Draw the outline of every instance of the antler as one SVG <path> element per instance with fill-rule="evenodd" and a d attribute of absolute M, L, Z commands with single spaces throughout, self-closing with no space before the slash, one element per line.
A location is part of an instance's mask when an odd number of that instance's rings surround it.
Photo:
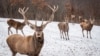
<path fill-rule="evenodd" d="M 52 12 L 51 16 L 50 16 L 48 21 L 44 24 L 42 24 L 44 28 L 48 23 L 50 23 L 52 20 L 53 22 L 55 12 L 58 10 L 58 4 L 56 7 L 54 4 L 53 8 L 49 5 L 46 6 L 49 7 L 52 11 Z"/>
<path fill-rule="evenodd" d="M 54 18 L 54 14 L 58 9 L 58 4 L 56 7 L 54 4 L 53 9 L 50 5 L 46 5 L 52 10 L 52 13 L 49 19 L 49 21 L 52 21 Z"/>
<path fill-rule="evenodd" d="M 56 7 L 54 4 L 53 9 L 50 5 L 46 5 L 53 11 L 54 14 L 58 9 L 58 4 Z"/>
<path fill-rule="evenodd" d="M 19 8 L 18 11 L 23 17 L 23 19 L 26 21 L 23 21 L 27 24 L 33 29 L 35 28 L 35 25 L 29 22 L 26 17 L 25 14 L 29 9 L 29 7 L 25 8 L 26 7 L 22 8 Z"/>
<path fill-rule="evenodd" d="M 93 20 L 91 16 L 90 15 L 90 19 L 89 19 L 92 25 L 94 23 L 95 19 L 93 17 Z"/>
<path fill-rule="evenodd" d="M 23 17 L 23 19 L 26 21 L 23 21 L 27 23 L 28 22 L 26 17 L 25 14 L 28 10 L 29 8 L 30 7 L 24 8 L 26 7 L 22 8 L 19 8 L 18 11 Z"/>

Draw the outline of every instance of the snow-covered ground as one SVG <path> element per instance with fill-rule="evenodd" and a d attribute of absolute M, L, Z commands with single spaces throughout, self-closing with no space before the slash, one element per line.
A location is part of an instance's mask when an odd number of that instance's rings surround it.
<path fill-rule="evenodd" d="M 44 39 L 45 42 L 43 47 L 40 53 L 40 56 L 100 56 L 100 26 L 94 26 L 92 30 L 92 39 L 87 39 L 86 37 L 86 33 L 85 31 L 85 36 L 83 39 L 81 29 L 79 24 L 76 24 L 74 25 L 70 23 L 69 25 L 70 29 L 69 30 L 69 34 L 70 40 L 67 41 L 60 38 L 60 34 L 57 26 L 58 22 L 51 22 L 51 24 L 50 22 L 44 30 L 45 38 L 44 36 L 45 41 Z M 12 53 L 11 52 L 6 42 L 6 41 L 8 34 L 8 30 L 7 28 L 8 26 L 6 22 L 7 19 L 6 18 L 4 19 L 5 18 L 0 18 L 0 56 L 11 56 Z M 35 31 L 30 28 L 31 27 L 26 26 L 25 25 L 24 30 L 25 35 L 32 35 L 34 32 Z M 18 53 L 16 56 L 25 56 L 27 55 L 23 55 Z M 12 29 L 15 34 L 15 29 L 12 28 Z M 22 34 L 20 31 L 18 32 L 21 34 Z M 22 21 L 24 20 L 20 20 L 18 21 Z M 41 23 L 40 21 L 37 23 Z M 33 22 L 34 24 L 34 21 L 30 21 Z"/>

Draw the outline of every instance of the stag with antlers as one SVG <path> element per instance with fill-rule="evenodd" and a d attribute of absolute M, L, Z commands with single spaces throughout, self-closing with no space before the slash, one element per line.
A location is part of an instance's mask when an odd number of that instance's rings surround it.
<path fill-rule="evenodd" d="M 62 22 L 58 23 L 58 26 L 60 33 L 61 38 L 66 38 L 66 40 L 69 40 L 69 33 L 68 35 L 69 31 L 68 19 L 67 21 L 68 17 L 66 15 L 65 20 L 65 22 Z"/>
<path fill-rule="evenodd" d="M 19 8 L 18 12 L 23 15 L 24 21 L 22 22 L 16 21 L 12 19 L 7 20 L 7 23 L 9 27 L 8 28 L 8 35 L 9 35 L 11 31 L 11 35 L 12 33 L 11 29 L 12 27 L 16 29 L 16 33 L 18 33 L 18 30 L 21 30 L 22 34 L 24 35 L 23 29 L 26 24 L 25 21 L 26 23 L 25 14 L 28 10 L 30 8 L 25 8 L 27 9 L 23 8 L 23 9 Z"/>
<path fill-rule="evenodd" d="M 79 18 L 81 22 L 80 21 L 80 25 L 82 29 L 82 30 L 83 38 L 84 36 L 84 32 L 83 31 L 86 30 L 87 32 L 87 39 L 88 37 L 88 32 L 89 34 L 91 39 L 92 39 L 91 35 L 91 31 L 93 27 L 93 25 L 95 20 L 90 18 L 89 20 L 85 19 L 80 19 L 83 17 L 79 16 Z"/>
<path fill-rule="evenodd" d="M 53 9 L 49 4 L 48 6 L 52 11 L 52 13 L 48 21 L 44 24 L 42 19 L 42 23 L 41 26 L 37 26 L 37 22 L 35 19 L 35 24 L 30 23 L 32 22 L 27 21 L 27 24 L 31 27 L 33 27 L 35 31 L 34 34 L 34 35 L 27 36 L 23 36 L 19 34 L 14 34 L 9 36 L 6 41 L 7 41 L 7 43 L 11 50 L 13 55 L 11 56 L 15 56 L 17 52 L 22 53 L 20 54 L 25 54 L 29 56 L 39 56 L 39 54 L 43 46 L 44 42 L 44 35 L 43 30 L 46 26 L 48 23 L 52 22 L 53 18 L 54 20 L 54 15 L 57 10 L 58 10 L 58 5 L 56 8 L 55 5 Z"/>

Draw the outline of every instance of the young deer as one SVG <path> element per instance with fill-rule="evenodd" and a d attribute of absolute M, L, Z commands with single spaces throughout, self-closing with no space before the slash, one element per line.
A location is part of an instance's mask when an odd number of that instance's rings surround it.
<path fill-rule="evenodd" d="M 26 36 L 22 36 L 19 34 L 14 34 L 9 36 L 6 41 L 7 41 L 7 43 L 10 48 L 10 50 L 11 50 L 13 55 L 11 56 L 15 56 L 17 52 L 22 53 L 20 54 L 25 54 L 29 56 L 39 56 L 39 54 L 43 46 L 44 42 L 44 35 L 43 30 L 46 26 L 47 24 L 51 22 L 54 18 L 54 15 L 57 10 L 58 10 L 58 5 L 56 8 L 55 5 L 53 9 L 52 7 L 48 5 L 48 6 L 52 11 L 52 13 L 48 21 L 44 24 L 43 23 L 43 19 L 42 22 L 41 26 L 37 26 L 37 22 L 35 20 L 35 24 L 33 24 L 28 21 L 27 22 L 30 27 L 32 26 L 34 29 L 35 30 L 34 35 Z"/>
<path fill-rule="evenodd" d="M 60 22 L 60 23 L 58 23 L 58 27 L 60 31 L 60 36 L 61 36 L 61 38 L 66 38 L 66 40 L 69 40 L 69 34 L 68 33 L 69 33 L 69 25 L 68 25 L 68 20 L 66 20 L 66 19 L 69 19 L 67 17 L 65 17 L 65 22 Z M 67 32 L 67 33 L 66 32 Z M 65 37 L 64 37 L 65 36 Z M 67 38 L 68 37 L 68 38 Z"/>
<path fill-rule="evenodd" d="M 24 35 L 23 29 L 26 24 L 25 25 L 26 20 L 25 18 L 23 22 L 16 21 L 12 19 L 8 19 L 10 20 L 7 20 L 7 23 L 9 27 L 8 28 L 8 35 L 9 35 L 11 31 L 11 35 L 13 32 L 11 30 L 12 27 L 16 29 L 16 33 L 18 33 L 18 30 L 21 30 L 22 34 Z M 21 13 L 25 14 L 28 10 L 28 8 L 24 9 L 26 8 L 21 9 L 21 8 L 18 10 L 20 14 Z M 24 16 L 23 17 L 24 19 Z"/>
<path fill-rule="evenodd" d="M 91 31 L 95 20 L 93 18 L 93 21 L 90 17 L 90 20 L 82 19 L 80 19 L 81 17 L 79 18 L 80 20 L 81 21 L 80 25 L 82 29 L 83 38 L 84 36 L 84 32 L 83 31 L 86 30 L 87 32 L 87 39 L 88 37 L 88 32 L 89 34 L 91 39 L 92 39 L 91 35 Z"/>

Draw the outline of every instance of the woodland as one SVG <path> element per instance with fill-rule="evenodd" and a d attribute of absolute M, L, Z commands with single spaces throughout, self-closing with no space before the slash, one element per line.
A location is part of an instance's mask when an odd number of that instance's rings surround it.
<path fill-rule="evenodd" d="M 33 19 L 38 18 L 38 20 L 41 20 L 41 18 L 44 18 L 44 20 L 48 20 L 49 15 L 50 17 L 51 11 L 46 5 L 48 4 L 52 6 L 54 5 L 58 5 L 59 7 L 58 11 L 55 13 L 55 17 L 54 21 L 64 21 L 64 16 L 68 15 L 69 16 L 74 15 L 72 14 L 76 15 L 76 16 L 75 20 L 72 21 L 76 22 L 80 22 L 78 20 L 78 16 L 82 16 L 87 19 L 91 18 L 90 17 L 91 15 L 91 17 L 96 19 L 96 23 L 94 24 L 100 24 L 99 22 L 100 22 L 100 0 L 0 0 L 0 17 L 7 18 L 22 18 L 22 16 L 18 13 L 18 9 L 21 8 L 25 7 L 29 7 L 29 9 L 27 13 L 26 12 L 26 16 L 28 19 L 32 19 L 35 20 Z"/>

